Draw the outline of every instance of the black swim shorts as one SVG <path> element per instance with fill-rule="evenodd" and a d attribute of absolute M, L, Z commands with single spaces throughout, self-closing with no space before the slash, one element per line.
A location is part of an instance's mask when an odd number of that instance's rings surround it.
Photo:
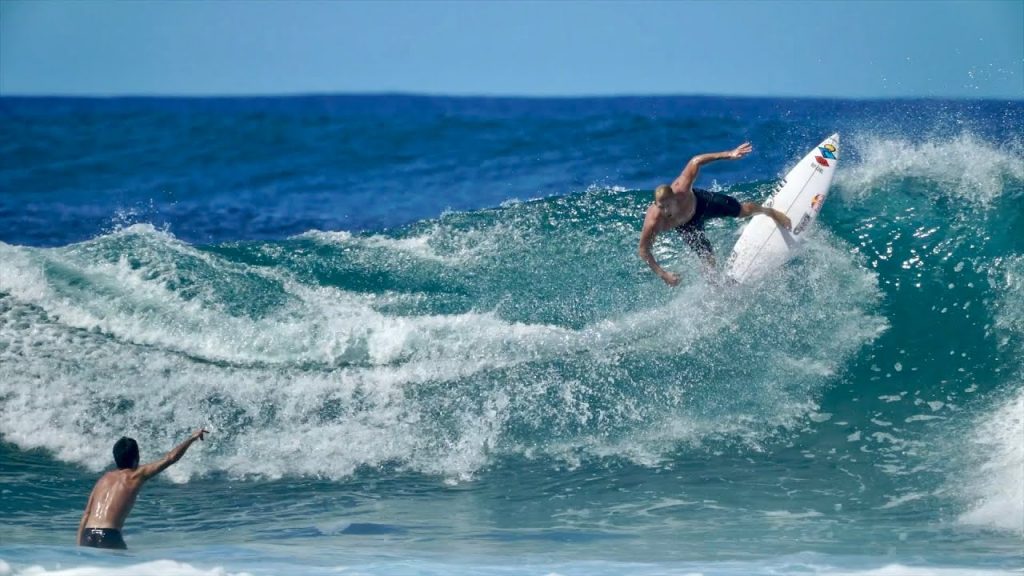
<path fill-rule="evenodd" d="M 81 545 L 95 548 L 114 549 L 126 549 L 127 547 L 119 530 L 111 528 L 85 528 L 82 535 Z"/>
<path fill-rule="evenodd" d="M 741 204 L 734 198 L 724 194 L 710 192 L 702 189 L 693 188 L 696 204 L 694 215 L 688 222 L 675 229 L 683 235 L 685 241 L 701 256 L 709 255 L 713 252 L 711 245 L 704 233 L 704 222 L 710 218 L 727 217 L 739 217 L 741 210 Z"/>

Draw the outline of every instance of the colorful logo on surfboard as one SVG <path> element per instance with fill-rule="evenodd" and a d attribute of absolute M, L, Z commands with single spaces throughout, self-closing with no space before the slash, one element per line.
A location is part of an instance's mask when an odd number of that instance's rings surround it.
<path fill-rule="evenodd" d="M 816 156 L 815 159 L 819 165 L 826 167 L 829 167 L 829 164 L 827 160 L 821 156 Z"/>
<path fill-rule="evenodd" d="M 809 225 L 811 221 L 811 217 L 810 213 L 805 213 L 797 225 L 793 230 L 794 235 L 799 235 Z"/>
<path fill-rule="evenodd" d="M 830 143 L 818 148 L 824 158 L 834 160 L 838 157 L 835 155 L 836 147 Z"/>
<path fill-rule="evenodd" d="M 811 201 L 811 209 L 816 210 L 820 208 L 821 203 L 823 199 L 823 194 L 816 194 Z"/>

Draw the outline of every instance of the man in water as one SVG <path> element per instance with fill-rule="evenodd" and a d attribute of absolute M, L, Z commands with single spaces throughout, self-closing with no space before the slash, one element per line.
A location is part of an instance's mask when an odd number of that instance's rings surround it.
<path fill-rule="evenodd" d="M 113 448 L 113 455 L 118 469 L 105 473 L 96 484 L 91 493 L 79 526 L 77 538 L 78 545 L 99 548 L 126 549 L 126 545 L 121 534 L 121 530 L 143 484 L 179 460 L 196 440 L 203 440 L 208 431 L 200 428 L 186 440 L 165 455 L 162 459 L 140 466 L 138 445 L 134 439 L 123 437 L 116 442 Z"/>
<path fill-rule="evenodd" d="M 750 202 L 741 203 L 731 196 L 711 192 L 693 187 L 700 168 L 709 162 L 726 159 L 734 160 L 742 158 L 752 151 L 752 146 L 747 142 L 730 151 L 703 154 L 693 157 L 671 185 L 663 184 L 655 189 L 655 201 L 647 210 L 639 242 L 639 255 L 666 284 L 674 287 L 679 281 L 678 276 L 662 269 L 651 253 L 652 242 L 658 233 L 674 228 L 703 261 L 706 273 L 714 270 L 715 262 L 711 245 L 704 233 L 704 224 L 707 219 L 719 217 L 749 217 L 755 214 L 764 214 L 770 217 L 781 227 L 790 230 L 790 219 L 782 212 Z"/>

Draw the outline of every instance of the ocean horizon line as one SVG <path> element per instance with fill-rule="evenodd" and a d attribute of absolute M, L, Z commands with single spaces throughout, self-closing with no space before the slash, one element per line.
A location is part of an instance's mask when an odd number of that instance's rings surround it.
<path fill-rule="evenodd" d="M 662 100 L 685 99 L 720 99 L 758 101 L 773 100 L 878 102 L 889 101 L 922 102 L 1024 102 L 1024 94 L 1018 97 L 916 96 L 905 95 L 893 96 L 851 96 L 847 97 L 816 95 L 766 95 L 698 93 L 649 93 L 539 95 L 519 94 L 451 93 L 416 92 L 410 91 L 322 92 L 244 93 L 176 94 L 172 93 L 76 94 L 53 94 L 39 93 L 7 94 L 0 92 L 0 100 L 283 100 L 365 98 L 392 98 L 454 100 L 556 101 L 634 100 L 639 99 Z"/>

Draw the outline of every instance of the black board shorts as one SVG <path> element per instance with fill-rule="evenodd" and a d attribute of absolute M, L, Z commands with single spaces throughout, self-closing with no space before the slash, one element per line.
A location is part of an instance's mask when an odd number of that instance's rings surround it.
<path fill-rule="evenodd" d="M 734 198 L 724 194 L 710 192 L 702 189 L 693 188 L 696 204 L 694 214 L 688 222 L 676 228 L 690 247 L 702 257 L 712 254 L 712 247 L 704 232 L 704 225 L 707 219 L 725 217 L 738 217 L 741 212 L 741 204 Z"/>
<path fill-rule="evenodd" d="M 85 528 L 82 535 L 81 545 L 89 547 L 108 549 L 126 549 L 127 547 L 119 530 L 111 528 Z"/>

